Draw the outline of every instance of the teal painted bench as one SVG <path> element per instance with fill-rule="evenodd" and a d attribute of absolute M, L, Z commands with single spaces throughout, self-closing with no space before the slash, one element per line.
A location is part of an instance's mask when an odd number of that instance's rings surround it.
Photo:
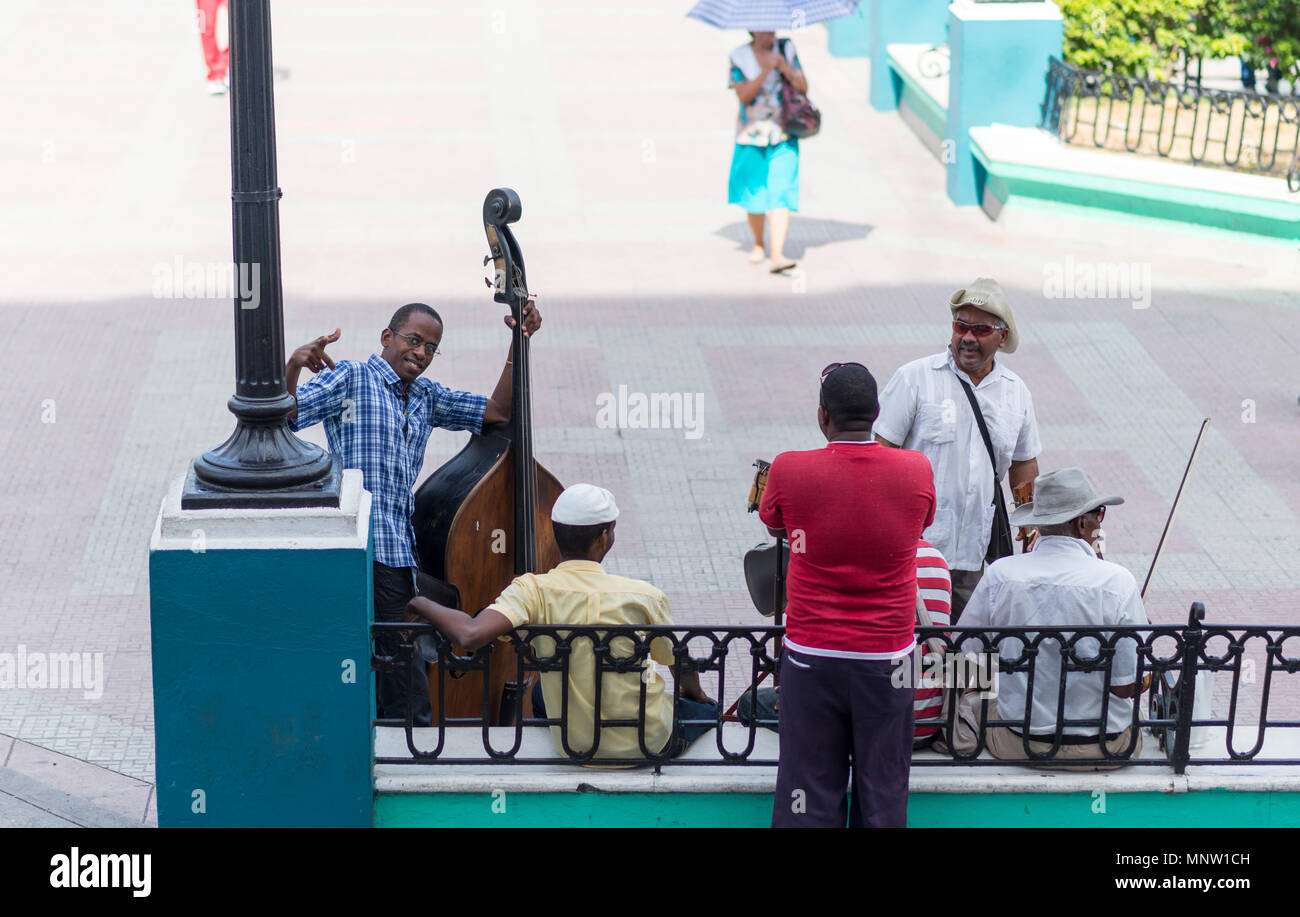
<path fill-rule="evenodd" d="M 977 162 L 977 186 L 984 209 L 994 218 L 1008 202 L 1022 206 L 1063 205 L 1111 211 L 1142 217 L 1151 217 L 1291 241 L 1300 239 L 1300 195 L 1289 191 L 1281 177 L 1248 174 L 1064 144 L 1044 129 L 994 126 L 971 128 L 972 150 Z"/>
<path fill-rule="evenodd" d="M 759 765 L 665 765 L 657 775 L 651 767 L 607 769 L 567 765 L 481 764 L 388 764 L 375 766 L 375 827 L 762 827 L 770 824 L 777 768 Z M 1168 766 L 1136 766 L 1108 772 L 1073 773 L 1007 765 L 926 764 L 942 760 L 934 751 L 914 755 L 909 802 L 910 827 L 1030 826 L 1035 827 L 1300 827 L 1300 768 L 1267 765 L 1191 766 L 1181 776 Z M 481 728 L 449 727 L 444 756 L 484 759 Z M 1267 758 L 1300 757 L 1300 736 L 1274 728 L 1260 753 Z M 376 728 L 375 749 L 378 757 L 409 757 L 403 729 Z M 524 728 L 520 756 L 551 757 L 555 751 L 545 727 Z M 756 730 L 754 759 L 776 760 L 779 738 L 768 730 Z M 693 744 L 683 758 L 720 761 L 713 730 Z M 748 742 L 748 729 L 735 724 L 725 724 L 724 746 L 739 752 Z M 417 748 L 433 749 L 437 739 L 435 728 L 414 729 Z M 514 743 L 511 728 L 492 728 L 493 748 L 506 749 Z M 1204 749 L 1224 748 L 1224 728 L 1211 727 Z M 1141 757 L 1150 761 L 1164 757 L 1148 734 Z"/>
<path fill-rule="evenodd" d="M 900 115 L 927 148 L 939 161 L 943 161 L 943 139 L 946 135 L 948 99 L 948 77 L 946 72 L 939 76 L 929 77 L 921 73 L 920 60 L 933 46 L 925 44 L 892 44 L 887 46 L 887 59 Z"/>

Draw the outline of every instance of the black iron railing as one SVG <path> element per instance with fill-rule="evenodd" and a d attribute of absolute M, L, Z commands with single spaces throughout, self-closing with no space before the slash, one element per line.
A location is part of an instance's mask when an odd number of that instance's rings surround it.
<path fill-rule="evenodd" d="M 1290 191 L 1300 191 L 1300 97 L 1259 94 L 1251 91 L 1221 90 L 1079 69 L 1052 57 L 1048 70 L 1041 126 L 1057 134 L 1063 142 L 1155 156 L 1190 163 L 1284 177 Z"/>
<path fill-rule="evenodd" d="M 1185 626 L 1033 628 L 917 628 L 928 657 L 910 669 L 900 664 L 898 680 L 919 676 L 918 687 L 941 686 L 947 696 L 943 716 L 917 721 L 918 726 L 940 726 L 942 737 L 952 737 L 963 691 L 970 691 L 982 715 L 973 751 L 954 747 L 914 758 L 915 766 L 1022 764 L 1047 767 L 1107 764 L 1142 767 L 1171 767 L 1181 775 L 1189 765 L 1300 764 L 1298 755 L 1263 754 L 1266 736 L 1300 736 L 1300 720 L 1270 718 L 1268 705 L 1278 697 L 1278 676 L 1300 674 L 1300 626 L 1204 626 L 1202 605 L 1196 603 Z M 605 765 L 774 766 L 776 759 L 755 754 L 760 723 L 710 731 L 696 743 L 712 743 L 716 755 L 681 759 L 679 731 L 691 726 L 718 727 L 740 692 L 762 684 L 780 668 L 776 650 L 782 627 L 526 627 L 507 635 L 517 654 L 512 681 L 521 686 L 548 674 L 559 675 L 560 709 L 540 718 L 515 715 L 504 729 L 488 729 L 489 691 L 475 716 L 448 717 L 444 705 L 448 680 L 469 672 L 486 672 L 492 648 L 484 647 L 472 656 L 456 656 L 447 640 L 426 624 L 375 624 L 371 633 L 400 632 L 396 656 L 372 658 L 373 669 L 392 669 L 409 663 L 417 638 L 428 636 L 437 648 L 435 726 L 413 729 L 409 720 L 376 720 L 374 725 L 404 729 L 409 756 L 377 757 L 378 764 L 555 764 L 564 761 Z M 647 729 L 646 710 L 659 674 L 651 675 L 651 642 L 666 639 L 677 670 L 694 669 L 720 709 L 712 719 L 677 721 L 672 740 L 656 748 Z M 1056 710 L 1051 731 L 1036 728 L 1028 708 L 1002 718 L 995 700 L 1019 684 L 1021 694 Z M 1195 717 L 1197 672 L 1209 672 L 1226 683 L 1227 709 L 1217 716 Z M 572 741 L 568 722 L 571 678 L 578 680 L 597 706 L 580 733 L 591 736 L 591 746 Z M 562 752 L 530 757 L 521 754 L 525 726 L 554 726 Z M 1058 757 L 1059 750 L 1077 743 L 1068 732 L 1094 736 L 1122 734 L 1123 739 L 1094 744 L 1102 758 L 1098 763 Z M 1019 734 L 1024 756 L 994 758 L 985 753 L 991 729 L 1008 728 Z M 450 753 L 446 740 L 456 726 L 480 729 L 482 749 L 471 755 Z M 634 738 L 639 754 L 615 758 L 599 753 L 601 735 L 610 729 Z M 637 710 L 599 710 L 611 679 L 623 679 L 622 690 L 637 693 Z M 1067 687 L 1076 700 L 1081 689 L 1100 699 L 1101 707 L 1090 717 L 1066 718 Z M 1136 704 L 1116 694 L 1127 683 L 1150 684 Z M 1212 743 L 1193 748 L 1194 734 L 1217 727 L 1225 729 Z M 1131 758 L 1140 735 L 1160 753 Z M 676 681 L 662 690 L 675 700 L 681 688 Z M 1044 742 L 1030 747 L 1026 735 Z M 575 657 L 583 671 L 570 670 Z"/>

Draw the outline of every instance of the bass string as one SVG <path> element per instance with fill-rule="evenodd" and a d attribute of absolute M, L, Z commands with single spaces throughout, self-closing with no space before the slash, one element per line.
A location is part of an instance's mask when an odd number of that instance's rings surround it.
<path fill-rule="evenodd" d="M 520 402 L 518 406 L 520 426 L 520 441 L 517 445 L 521 471 L 521 494 L 523 505 L 521 516 L 523 529 L 520 534 L 519 543 L 527 572 L 535 572 L 538 565 L 536 542 L 536 476 L 533 457 L 533 428 L 531 412 L 530 348 L 528 339 L 522 335 L 522 307 L 519 324 L 519 355 L 516 369 L 519 373 Z M 526 292 L 521 298 L 521 302 L 527 302 Z"/>

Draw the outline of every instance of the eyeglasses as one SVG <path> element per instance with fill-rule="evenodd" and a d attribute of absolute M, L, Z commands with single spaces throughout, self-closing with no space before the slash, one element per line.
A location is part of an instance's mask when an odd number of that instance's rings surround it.
<path fill-rule="evenodd" d="M 1106 506 L 1102 505 L 1082 514 L 1078 518 L 1082 519 L 1085 516 L 1094 514 L 1097 516 L 1098 524 L 1104 521 Z"/>
<path fill-rule="evenodd" d="M 405 340 L 412 348 L 423 348 L 424 353 L 430 358 L 436 357 L 440 352 L 435 344 L 431 342 L 425 342 L 419 337 L 415 335 L 404 334 L 390 328 L 396 336 Z"/>
<path fill-rule="evenodd" d="M 836 370 L 845 366 L 856 366 L 865 370 L 867 369 L 863 364 L 856 362 L 851 362 L 845 363 L 837 362 L 830 364 L 824 368 L 821 374 L 820 382 L 824 383 L 829 375 Z"/>
<path fill-rule="evenodd" d="M 952 329 L 958 334 L 963 335 L 969 332 L 978 338 L 984 338 L 995 332 L 1005 330 L 1004 327 L 983 323 L 972 324 L 959 320 L 952 321 Z"/>

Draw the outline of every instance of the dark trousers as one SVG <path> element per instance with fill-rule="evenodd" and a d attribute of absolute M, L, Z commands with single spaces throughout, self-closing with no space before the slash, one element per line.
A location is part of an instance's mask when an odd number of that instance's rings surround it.
<path fill-rule="evenodd" d="M 914 686 L 895 687 L 893 676 L 901 663 L 890 661 L 840 659 L 794 653 L 786 647 L 782 653 L 779 730 L 780 752 L 772 827 L 845 827 L 904 827 L 912 751 Z M 851 810 L 846 794 L 851 772 L 853 797 Z"/>
<path fill-rule="evenodd" d="M 970 571 L 951 569 L 950 573 L 952 589 L 951 623 L 955 625 L 983 574 L 985 567 L 981 566 L 980 570 Z"/>
<path fill-rule="evenodd" d="M 409 695 L 413 726 L 429 726 L 432 720 L 426 664 L 420 652 L 413 652 L 410 665 L 396 672 L 376 672 L 377 714 L 379 718 L 406 719 Z M 373 568 L 374 613 L 376 622 L 402 622 L 406 606 L 415 593 L 415 567 L 394 568 L 375 562 Z M 381 656 L 396 654 L 399 641 L 395 636 L 376 638 L 376 650 Z"/>

